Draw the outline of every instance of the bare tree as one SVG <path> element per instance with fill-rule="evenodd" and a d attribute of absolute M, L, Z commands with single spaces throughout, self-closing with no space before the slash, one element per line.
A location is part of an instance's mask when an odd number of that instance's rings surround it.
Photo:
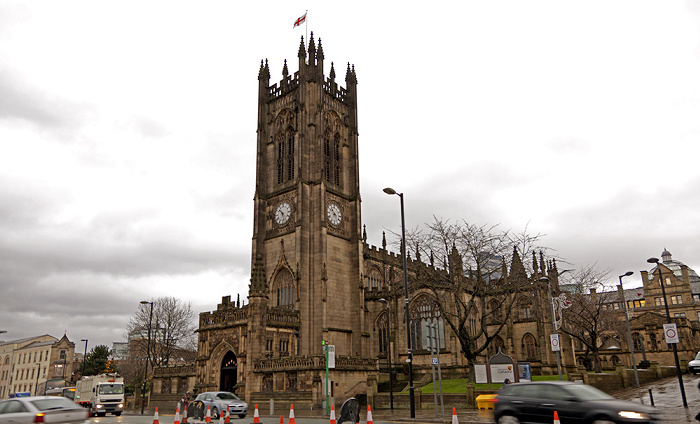
<path fill-rule="evenodd" d="M 166 365 L 172 361 L 192 361 L 196 355 L 196 337 L 195 332 L 197 328 L 196 317 L 189 302 L 185 303 L 173 297 L 161 297 L 153 300 L 153 316 L 150 318 L 151 304 L 141 304 L 138 311 L 131 317 L 127 325 L 127 336 L 130 341 L 130 354 L 145 358 L 149 351 L 151 367 Z M 149 322 L 151 330 L 151 342 L 149 347 L 147 341 Z"/>
<path fill-rule="evenodd" d="M 501 331 L 510 317 L 518 293 L 522 288 L 530 285 L 523 261 L 527 262 L 537 245 L 541 235 L 529 235 L 526 230 L 516 234 L 499 230 L 497 226 L 479 226 L 460 221 L 456 223 L 434 218 L 434 222 L 428 225 L 426 231 L 413 230 L 406 237 L 416 259 L 429 258 L 430 266 L 417 267 L 412 278 L 415 289 L 427 289 L 439 308 L 443 321 L 454 333 L 460 342 L 461 352 L 470 364 L 470 379 L 474 382 L 474 370 L 473 365 Z M 511 265 L 509 272 L 507 264 Z"/>
<path fill-rule="evenodd" d="M 591 265 L 569 276 L 569 280 L 574 285 L 575 289 L 571 299 L 572 303 L 570 307 L 563 310 L 563 324 L 561 331 L 581 342 L 586 351 L 586 356 L 592 356 L 593 368 L 595 372 L 601 372 L 600 349 L 605 340 L 611 337 L 623 335 L 625 330 L 624 323 L 620 318 L 619 312 L 614 307 L 619 301 L 618 293 L 604 286 L 601 282 L 607 280 L 609 276 L 609 271 L 597 269 L 595 265 Z"/>

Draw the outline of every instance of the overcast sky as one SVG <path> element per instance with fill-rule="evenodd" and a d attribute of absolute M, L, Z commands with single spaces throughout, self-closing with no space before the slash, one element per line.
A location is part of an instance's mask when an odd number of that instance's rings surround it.
<path fill-rule="evenodd" d="M 142 301 L 168 295 L 191 301 L 196 313 L 214 310 L 224 295 L 247 299 L 253 223 L 258 68 L 262 59 L 268 59 L 273 83 L 280 81 L 285 58 L 291 74 L 297 70 L 297 51 L 307 26 L 293 28 L 293 22 L 308 9 L 308 31 L 323 43 L 327 76 L 333 61 L 342 86 L 348 61 L 355 66 L 358 84 L 362 212 L 370 244 L 381 245 L 381 232 L 399 230 L 399 200 L 381 192 L 388 185 L 405 194 L 407 226 L 416 227 L 437 217 L 546 234 L 542 242 L 575 269 L 594 264 L 611 271 L 612 280 L 630 269 L 629 287 L 641 285 L 640 270 L 651 268 L 645 260 L 667 248 L 675 258 L 700 271 L 700 166 L 700 1 L 524 1 L 404 2 L 291 2 L 175 1 L 1 1 L 0 5 L 0 329 L 4 340 L 46 334 L 60 338 L 64 332 L 83 349 L 80 339 L 89 339 L 88 348 L 124 340 L 124 326 Z"/>

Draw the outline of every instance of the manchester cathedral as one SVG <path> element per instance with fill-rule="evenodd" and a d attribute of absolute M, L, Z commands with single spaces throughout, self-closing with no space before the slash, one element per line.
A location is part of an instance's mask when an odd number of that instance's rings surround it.
<path fill-rule="evenodd" d="M 358 81 L 354 65 L 347 64 L 343 85 L 338 79 L 334 63 L 325 64 L 321 38 L 316 45 L 312 32 L 307 46 L 302 38 L 298 52 L 298 70 L 292 74 L 285 59 L 281 72 L 282 79 L 270 85 L 271 73 L 267 61 L 261 62 L 258 75 L 257 151 L 251 255 L 251 274 L 247 302 L 224 295 L 216 310 L 199 314 L 197 361 L 185 367 L 155 370 L 154 393 L 222 390 L 235 391 L 249 403 L 275 398 L 313 407 L 321 405 L 327 391 L 336 399 L 375 394 L 380 383 L 388 381 L 388 360 L 395 364 L 394 391 L 404 390 L 406 384 L 405 365 L 408 354 L 402 256 L 387 249 L 385 237 L 381 246 L 369 246 L 362 221 L 358 145 Z M 427 348 L 426 323 L 436 321 L 443 373 L 463 377 L 468 367 L 455 334 L 442 321 L 437 306 L 426 293 L 409 280 L 409 308 L 411 320 L 414 380 L 418 381 L 431 373 L 431 354 Z M 556 372 L 556 360 L 549 348 L 549 328 L 537 317 L 535 297 L 529 293 L 516 303 L 518 309 L 492 343 L 516 359 L 532 363 L 533 371 Z M 556 284 L 556 262 L 545 260 L 541 254 L 527 272 L 516 250 L 510 263 L 503 265 L 503 278 L 513 274 L 534 281 L 548 274 Z M 335 367 L 330 370 L 330 387 L 325 384 L 326 368 L 325 343 L 335 347 Z M 428 267 L 419 257 L 407 258 L 408 273 L 415 276 L 417 267 Z"/>

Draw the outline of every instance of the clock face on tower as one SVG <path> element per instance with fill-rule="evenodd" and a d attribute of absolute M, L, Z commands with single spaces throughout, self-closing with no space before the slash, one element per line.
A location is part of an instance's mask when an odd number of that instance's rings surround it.
<path fill-rule="evenodd" d="M 336 203 L 330 203 L 327 207 L 327 216 L 330 223 L 334 226 L 338 226 L 342 219 L 342 215 L 340 209 Z"/>
<path fill-rule="evenodd" d="M 275 222 L 279 225 L 283 225 L 287 223 L 291 215 L 291 207 L 289 203 L 283 201 L 277 208 L 274 216 Z"/>

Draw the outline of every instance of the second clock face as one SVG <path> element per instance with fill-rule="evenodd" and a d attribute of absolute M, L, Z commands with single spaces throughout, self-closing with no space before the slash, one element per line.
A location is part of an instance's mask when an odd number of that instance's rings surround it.
<path fill-rule="evenodd" d="M 277 208 L 274 216 L 275 222 L 279 225 L 283 225 L 287 223 L 291 215 L 291 207 L 289 203 L 283 201 Z"/>
<path fill-rule="evenodd" d="M 340 209 L 337 204 L 333 203 L 330 203 L 327 208 L 327 213 L 328 219 L 331 224 L 335 226 L 339 225 L 342 219 L 342 215 Z"/>

